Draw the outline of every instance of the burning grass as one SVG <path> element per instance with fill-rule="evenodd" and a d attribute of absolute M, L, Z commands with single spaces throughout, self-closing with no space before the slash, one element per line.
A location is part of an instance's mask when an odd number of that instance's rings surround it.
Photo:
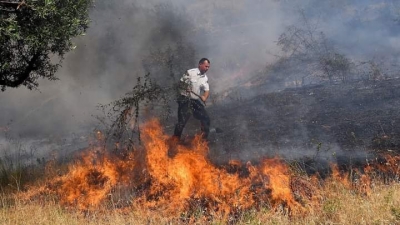
<path fill-rule="evenodd" d="M 217 167 L 207 159 L 208 145 L 197 136 L 189 146 L 177 145 L 174 157 L 169 156 L 168 136 L 164 134 L 158 121 L 153 119 L 143 127 L 143 145 L 131 151 L 121 152 L 110 152 L 96 146 L 86 152 L 76 161 L 70 164 L 65 174 L 49 178 L 45 185 L 30 187 L 27 192 L 19 193 L 18 199 L 46 206 L 51 198 L 55 204 L 66 210 L 77 210 L 85 215 L 92 215 L 101 212 L 117 213 L 119 215 L 130 215 L 137 213 L 150 219 L 153 214 L 161 215 L 162 221 L 173 221 L 189 223 L 194 222 L 200 223 L 218 220 L 225 222 L 239 222 L 261 216 L 263 221 L 269 221 L 278 214 L 287 220 L 295 220 L 321 216 L 333 221 L 341 221 L 338 215 L 347 204 L 342 196 L 353 197 L 357 202 L 374 196 L 372 188 L 377 185 L 376 181 L 385 176 L 386 183 L 398 182 L 400 171 L 398 156 L 386 156 L 368 163 L 362 168 L 343 171 L 336 165 L 332 165 L 332 175 L 323 180 L 318 175 L 308 176 L 300 176 L 292 172 L 288 164 L 278 158 L 265 159 L 255 166 L 250 163 L 243 164 L 238 161 L 231 161 L 227 166 Z M 399 219 L 400 209 L 389 205 L 392 222 Z M 390 204 L 397 201 L 392 195 Z M 399 193 L 397 189 L 392 193 Z"/>

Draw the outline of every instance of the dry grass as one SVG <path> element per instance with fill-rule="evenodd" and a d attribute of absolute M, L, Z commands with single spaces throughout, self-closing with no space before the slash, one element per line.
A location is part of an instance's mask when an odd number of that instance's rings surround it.
<path fill-rule="evenodd" d="M 240 224 L 400 224 L 400 184 L 394 184 L 389 185 L 379 184 L 375 184 L 370 194 L 368 195 L 361 194 L 349 189 L 344 185 L 336 181 L 331 180 L 325 182 L 324 186 L 319 188 L 321 198 L 314 200 L 306 205 L 306 213 L 302 215 L 289 216 L 285 213 L 278 210 L 262 209 L 249 211 L 241 214 L 235 221 L 231 221 L 221 218 L 209 218 L 203 217 L 200 209 L 197 215 L 188 220 L 181 218 L 168 219 L 158 212 L 145 209 L 136 208 L 122 209 L 113 209 L 107 208 L 84 212 L 71 208 L 67 208 L 60 205 L 56 199 L 49 198 L 44 201 L 26 201 L 21 199 L 18 194 L 3 194 L 1 197 L 0 224 L 57 224 L 61 225 L 84 224 L 185 224 L 189 223 L 200 224 L 227 224 L 231 223 Z"/>
<path fill-rule="evenodd" d="M 21 173 L 20 180 L 6 179 L 7 183 L 0 183 L 0 224 L 49 224 L 53 225 L 88 224 L 194 224 L 362 224 L 400 224 L 400 208 L 399 157 L 389 157 L 382 163 L 370 162 L 362 174 L 352 170 L 351 176 L 346 172 L 342 174 L 333 166 L 331 176 L 326 178 L 309 177 L 297 167 L 292 167 L 291 175 L 279 174 L 282 179 L 290 176 L 290 182 L 284 182 L 282 186 L 276 187 L 289 189 L 288 193 L 292 198 L 282 198 L 280 202 L 273 204 L 266 198 L 256 198 L 260 204 L 249 204 L 254 208 L 244 211 L 242 201 L 230 211 L 228 216 L 221 215 L 224 211 L 213 208 L 223 204 L 204 204 L 209 198 L 194 200 L 190 204 L 189 210 L 166 215 L 162 208 L 171 208 L 167 204 L 171 205 L 170 199 L 163 201 L 161 207 L 154 207 L 150 204 L 145 204 L 147 200 L 140 195 L 140 187 L 146 190 L 147 186 L 127 186 L 115 184 L 110 189 L 105 189 L 106 185 L 92 180 L 97 179 L 103 180 L 103 176 L 83 176 L 90 187 L 104 192 L 99 205 L 88 204 L 94 208 L 83 208 L 76 207 L 75 199 L 91 195 L 86 189 L 75 195 L 71 201 L 62 201 L 63 191 L 57 192 L 52 189 L 60 189 L 61 185 L 56 185 L 60 176 L 68 171 L 65 164 L 58 164 L 54 161 L 50 161 L 40 169 L 24 169 L 25 173 Z M 74 191 L 83 183 L 69 183 L 72 179 L 67 179 L 68 186 Z M 14 177 L 12 168 L 4 169 L 2 174 L 8 177 Z M 274 167 L 283 161 L 268 161 L 270 166 Z M 88 171 L 92 171 L 95 166 L 82 164 Z M 274 182 L 272 176 L 267 180 L 261 182 L 269 182 L 271 187 Z M 72 164 L 71 169 L 77 170 L 81 164 Z M 119 161 L 113 158 L 113 163 L 117 166 Z M 49 187 L 50 191 L 42 191 L 44 187 Z M 95 165 L 103 168 L 109 164 Z M 289 205 L 289 200 L 299 201 Z M 103 162 L 111 162 L 111 160 L 97 160 Z M 349 182 L 348 177 L 352 178 L 354 183 Z M 227 201 L 224 197 L 219 201 Z M 125 163 L 133 164 L 130 160 Z M 181 198 L 185 201 L 189 198 Z M 362 182 L 367 175 L 367 179 Z M 26 177 L 31 179 L 21 179 Z"/>

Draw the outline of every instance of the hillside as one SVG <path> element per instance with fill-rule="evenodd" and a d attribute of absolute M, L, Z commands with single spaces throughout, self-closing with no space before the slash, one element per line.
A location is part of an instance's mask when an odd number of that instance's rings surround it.
<path fill-rule="evenodd" d="M 367 153 L 379 151 L 399 151 L 400 141 L 399 137 L 400 129 L 398 125 L 400 118 L 398 111 L 400 104 L 400 79 L 371 82 L 360 82 L 348 84 L 311 86 L 285 90 L 277 92 L 259 95 L 248 99 L 232 98 L 229 102 L 225 101 L 216 102 L 208 107 L 213 127 L 221 128 L 224 132 L 220 134 L 213 133 L 210 138 L 211 151 L 215 158 L 223 161 L 231 159 L 256 160 L 266 155 L 270 156 L 279 155 L 287 158 L 312 157 L 323 152 L 325 157 L 346 155 L 347 156 L 365 158 Z M 190 133 L 198 126 L 197 121 L 191 120 L 185 133 Z M 243 88 L 237 92 L 245 93 L 247 89 Z M 252 91 L 257 90 L 258 87 L 251 87 Z"/>

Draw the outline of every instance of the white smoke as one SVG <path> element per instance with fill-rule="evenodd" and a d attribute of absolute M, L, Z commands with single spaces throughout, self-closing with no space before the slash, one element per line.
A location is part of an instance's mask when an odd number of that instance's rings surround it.
<path fill-rule="evenodd" d="M 96 105 L 106 104 L 120 97 L 134 86 L 137 76 L 145 75 L 147 68 L 143 68 L 143 60 L 154 50 L 160 49 L 165 51 L 170 46 L 174 46 L 178 40 L 193 48 L 193 58 L 188 59 L 187 66 L 195 67 L 199 58 L 204 57 L 211 59 L 211 68 L 209 74 L 212 92 L 220 92 L 235 85 L 239 80 L 246 80 L 256 71 L 262 71 L 266 65 L 273 63 L 276 59 L 273 55 L 280 53 L 276 43 L 280 35 L 288 25 L 297 24 L 300 10 L 312 21 L 318 24 L 321 30 L 343 51 L 356 57 L 369 56 L 376 54 L 395 55 L 399 58 L 399 40 L 400 26 L 396 20 L 395 2 L 382 0 L 358 1 L 345 0 L 337 1 L 330 0 L 326 1 L 308 0 L 301 1 L 255 0 L 242 1 L 238 0 L 198 1 L 171 0 L 167 1 L 155 0 L 148 1 L 126 0 L 115 2 L 103 0 L 97 0 L 91 14 L 92 22 L 86 36 L 75 38 L 77 49 L 67 54 L 62 67 L 56 75 L 61 79 L 54 82 L 40 81 L 39 91 L 28 91 L 23 88 L 9 89 L 2 93 L 0 100 L 1 110 L 0 127 L 8 126 L 11 131 L 23 138 L 28 138 L 37 136 L 48 137 L 63 135 L 93 129 L 97 122 L 93 115 L 97 114 Z M 168 71 L 160 71 L 152 76 L 159 80 L 168 79 Z"/>

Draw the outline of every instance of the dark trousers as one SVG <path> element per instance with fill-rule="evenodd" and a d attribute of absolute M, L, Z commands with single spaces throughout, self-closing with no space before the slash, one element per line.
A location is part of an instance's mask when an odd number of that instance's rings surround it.
<path fill-rule="evenodd" d="M 174 136 L 181 137 L 184 128 L 192 113 L 195 119 L 200 120 L 202 134 L 204 139 L 208 139 L 207 138 L 209 134 L 210 126 L 210 119 L 207 112 L 206 111 L 204 105 L 198 100 L 191 99 L 187 97 L 181 95 L 178 99 L 178 122 L 175 127 Z"/>

